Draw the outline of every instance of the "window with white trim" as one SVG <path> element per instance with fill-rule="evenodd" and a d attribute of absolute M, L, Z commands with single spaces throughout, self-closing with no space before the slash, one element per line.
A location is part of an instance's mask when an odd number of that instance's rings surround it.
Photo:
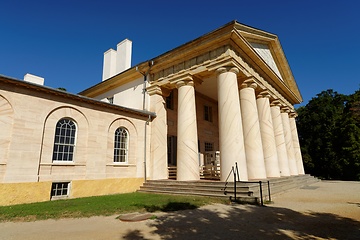
<path fill-rule="evenodd" d="M 116 129 L 115 133 L 114 146 L 114 162 L 117 163 L 127 163 L 128 153 L 128 149 L 129 135 L 127 129 L 121 127 L 117 129 Z"/>
<path fill-rule="evenodd" d="M 52 184 L 51 193 L 51 197 L 54 198 L 68 197 L 69 195 L 70 186 L 70 182 L 55 182 L 53 183 Z"/>
<path fill-rule="evenodd" d="M 73 161 L 73 157 L 75 148 L 76 130 L 76 125 L 74 121 L 70 119 L 66 118 L 61 118 L 57 123 L 55 133 L 53 153 L 53 161 Z"/>

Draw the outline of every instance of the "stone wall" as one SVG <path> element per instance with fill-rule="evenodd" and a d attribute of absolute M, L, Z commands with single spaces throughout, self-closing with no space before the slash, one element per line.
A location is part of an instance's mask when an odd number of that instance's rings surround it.
<path fill-rule="evenodd" d="M 108 108 L 94 104 L 90 101 L 80 101 L 73 97 L 69 97 L 44 91 L 36 91 L 32 88 L 25 88 L 21 86 L 2 84 L 0 90 L 0 109 L 5 110 L 0 113 L 1 134 L 0 141 L 0 194 L 1 198 L 0 205 L 15 204 L 50 200 L 51 182 L 71 182 L 69 197 L 78 197 L 119 193 L 136 191 L 144 179 L 144 130 L 147 117 L 134 113 L 118 110 L 113 107 Z M 72 119 L 76 124 L 76 141 L 73 161 L 52 161 L 56 123 L 63 118 Z M 114 133 L 119 126 L 127 129 L 129 134 L 128 161 L 124 163 L 117 163 L 113 161 L 114 147 Z M 148 146 L 146 151 L 150 151 Z"/>

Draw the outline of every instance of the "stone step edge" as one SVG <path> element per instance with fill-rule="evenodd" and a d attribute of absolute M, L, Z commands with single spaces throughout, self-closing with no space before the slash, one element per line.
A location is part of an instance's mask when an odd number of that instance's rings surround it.
<path fill-rule="evenodd" d="M 222 186 L 218 186 L 200 185 L 176 185 L 166 184 L 168 185 L 162 184 L 151 184 L 145 183 L 141 186 L 143 187 L 147 187 L 162 188 L 168 188 L 166 187 L 177 188 L 202 189 L 226 189 L 234 188 L 234 186 L 226 186 L 228 187 Z M 248 190 L 250 188 L 247 186 L 238 186 L 235 188 L 240 189 Z"/>
<path fill-rule="evenodd" d="M 163 191 L 182 192 L 188 192 L 211 193 L 215 193 L 224 194 L 224 190 L 220 189 L 203 189 L 195 188 L 197 189 L 191 188 L 177 188 L 165 187 L 161 188 L 153 187 L 140 187 L 140 191 L 144 190 L 144 191 L 148 190 L 155 191 Z M 237 195 L 238 194 L 248 195 L 251 196 L 253 193 L 254 192 L 246 190 L 244 191 L 237 191 Z M 225 191 L 229 194 L 233 194 L 234 193 L 233 189 L 229 189 Z"/>
<path fill-rule="evenodd" d="M 234 196 L 225 195 L 211 194 L 204 194 L 193 192 L 176 192 L 158 191 L 148 191 L 140 190 L 137 192 L 155 193 L 163 194 L 178 195 L 188 195 L 203 196 L 214 197 L 229 198 Z M 250 201 L 258 202 L 258 197 L 253 196 L 241 195 L 237 195 L 237 198 Z"/>

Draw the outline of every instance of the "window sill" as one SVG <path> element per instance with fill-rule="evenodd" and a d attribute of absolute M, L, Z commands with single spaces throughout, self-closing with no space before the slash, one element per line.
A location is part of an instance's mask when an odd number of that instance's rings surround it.
<path fill-rule="evenodd" d="M 52 200 L 50 201 L 67 199 L 70 197 L 68 195 L 64 195 L 62 196 L 52 196 L 50 200 Z"/>
<path fill-rule="evenodd" d="M 121 167 L 133 167 L 137 166 L 135 164 L 121 163 L 113 163 L 109 164 L 106 164 L 106 166 Z"/>
<path fill-rule="evenodd" d="M 82 164 L 71 162 L 54 162 L 50 163 L 42 163 L 39 165 L 44 166 L 86 166 L 86 164 Z"/>

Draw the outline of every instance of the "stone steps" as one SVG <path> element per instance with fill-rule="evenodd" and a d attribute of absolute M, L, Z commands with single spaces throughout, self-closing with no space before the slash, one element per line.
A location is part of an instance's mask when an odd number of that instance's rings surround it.
<path fill-rule="evenodd" d="M 233 195 L 234 190 L 233 183 L 228 183 L 227 194 L 224 194 L 224 189 L 225 183 L 218 181 L 203 180 L 199 181 L 185 181 L 163 180 L 149 180 L 141 186 L 139 192 L 146 192 L 183 195 L 189 195 L 202 196 L 215 197 L 228 198 Z M 253 204 L 258 204 L 259 201 L 257 197 L 252 196 L 252 192 L 248 190 L 248 187 L 244 184 L 237 183 L 237 200 L 244 203 Z"/>
<path fill-rule="evenodd" d="M 224 197 L 224 189 L 225 183 L 218 181 L 199 181 L 191 182 L 183 181 L 161 180 L 154 180 L 156 181 L 149 180 L 140 187 L 140 191 L 145 191 L 150 190 L 154 191 L 159 190 L 170 193 L 175 192 L 183 192 L 185 193 L 190 192 L 197 193 L 210 194 L 213 196 Z M 247 184 L 241 184 L 237 183 L 237 192 L 244 195 L 251 196 L 253 192 L 249 192 Z M 233 187 L 233 183 L 229 183 L 227 190 L 228 193 L 232 193 L 234 188 Z"/>
<path fill-rule="evenodd" d="M 217 193 L 206 192 L 190 191 L 185 192 L 177 191 L 171 191 L 156 189 L 158 190 L 152 190 L 148 189 L 146 190 L 139 190 L 138 192 L 154 193 L 161 194 L 183 195 L 199 196 L 214 197 L 228 198 L 231 196 L 227 195 L 223 195 L 225 194 L 220 195 Z M 237 201 L 241 202 L 242 203 L 255 204 L 259 204 L 259 200 L 257 197 L 242 195 L 237 194 Z"/>
<path fill-rule="evenodd" d="M 207 180 L 193 181 L 176 181 L 166 179 L 168 180 L 149 180 L 143 184 L 138 191 L 140 192 L 157 193 L 169 194 L 188 195 L 229 198 L 230 197 L 234 198 L 234 183 L 230 182 L 226 183 L 226 188 L 224 182 Z M 300 175 L 298 176 L 284 177 L 265 180 L 262 180 L 262 186 L 263 200 L 269 200 L 268 187 L 267 181 L 269 180 L 270 185 L 271 195 L 278 194 L 294 188 L 298 188 L 312 184 L 319 181 L 319 180 L 309 175 Z M 252 181 L 250 182 L 236 182 L 236 191 L 237 197 L 236 201 L 245 203 L 256 204 L 260 204 L 260 193 L 259 182 Z"/>
<path fill-rule="evenodd" d="M 319 179 L 315 178 L 314 177 L 307 174 L 303 175 L 287 177 L 284 177 L 276 179 L 269 179 L 270 183 L 270 192 L 271 196 L 277 195 L 289 190 L 302 187 L 313 184 L 320 181 Z M 264 181 L 263 184 L 262 188 L 263 192 L 263 198 L 268 199 L 268 189 L 267 182 Z M 258 183 L 257 187 L 250 188 L 251 191 L 253 191 L 255 196 L 260 196 L 259 185 Z"/>

